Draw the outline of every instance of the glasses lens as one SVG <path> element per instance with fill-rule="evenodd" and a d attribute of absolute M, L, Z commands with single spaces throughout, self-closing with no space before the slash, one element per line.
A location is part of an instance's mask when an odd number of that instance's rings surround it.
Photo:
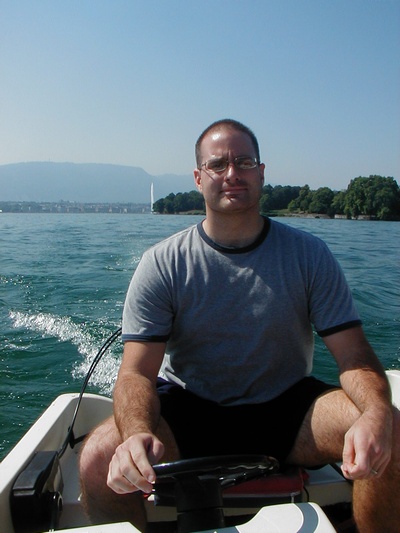
<path fill-rule="evenodd" d="M 211 173 L 219 174 L 226 170 L 229 164 L 229 160 L 222 158 L 214 158 L 205 162 L 204 165 L 207 171 Z M 233 161 L 236 168 L 240 170 L 247 170 L 255 168 L 257 165 L 257 160 L 250 156 L 239 156 Z"/>
<path fill-rule="evenodd" d="M 225 159 L 221 158 L 216 158 L 214 159 L 209 160 L 205 163 L 205 167 L 208 171 L 218 173 L 224 171 L 227 167 L 227 162 Z"/>
<path fill-rule="evenodd" d="M 256 161 L 254 158 L 247 156 L 243 156 L 241 157 L 237 157 L 235 160 L 235 164 L 239 169 L 244 170 L 252 169 L 256 167 L 257 165 Z"/>

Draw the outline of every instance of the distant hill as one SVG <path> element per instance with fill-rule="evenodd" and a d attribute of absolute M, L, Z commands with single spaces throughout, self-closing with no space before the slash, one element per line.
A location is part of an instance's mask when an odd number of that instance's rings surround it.
<path fill-rule="evenodd" d="M 85 164 L 42 162 L 27 162 L 14 164 L 0 165 L 0 201 L 58 202 L 61 200 L 75 202 L 90 202 L 94 203 L 113 202 L 145 203 L 150 202 L 150 186 L 154 183 L 154 200 L 166 197 L 169 193 L 188 192 L 194 189 L 193 177 L 189 175 L 182 176 L 169 174 L 160 176 L 152 176 L 141 168 L 137 167 L 107 164 Z"/>

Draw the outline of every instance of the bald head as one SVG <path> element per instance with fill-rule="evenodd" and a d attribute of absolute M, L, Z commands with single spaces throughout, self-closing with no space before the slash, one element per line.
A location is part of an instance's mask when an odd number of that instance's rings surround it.
<path fill-rule="evenodd" d="M 195 148 L 196 165 L 199 169 L 202 162 L 201 151 L 201 145 L 205 137 L 210 133 L 228 129 L 241 132 L 248 135 L 254 148 L 256 156 L 258 163 L 260 163 L 260 154 L 259 147 L 257 139 L 255 135 L 248 127 L 241 123 L 235 120 L 231 119 L 223 119 L 217 121 L 213 123 L 204 130 L 199 137 L 196 143 Z"/>

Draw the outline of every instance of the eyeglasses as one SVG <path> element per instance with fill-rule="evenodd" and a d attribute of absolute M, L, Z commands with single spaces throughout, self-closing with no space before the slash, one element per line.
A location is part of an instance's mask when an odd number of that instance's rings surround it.
<path fill-rule="evenodd" d="M 214 158 L 207 161 L 200 166 L 201 170 L 203 166 L 207 172 L 212 175 L 219 175 L 223 173 L 229 166 L 231 164 L 229 160 L 225 158 Z M 239 156 L 234 158 L 232 162 L 237 169 L 242 171 L 249 170 L 256 168 L 258 164 L 257 158 L 249 156 Z"/>

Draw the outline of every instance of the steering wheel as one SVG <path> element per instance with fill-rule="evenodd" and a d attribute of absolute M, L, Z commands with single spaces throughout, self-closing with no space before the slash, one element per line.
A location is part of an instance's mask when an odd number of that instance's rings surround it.
<path fill-rule="evenodd" d="M 262 455 L 228 455 L 224 456 L 213 456 L 187 459 L 153 465 L 153 468 L 157 477 L 157 481 L 166 480 L 172 481 L 180 478 L 210 476 L 218 478 L 222 486 L 232 482 L 235 484 L 257 477 L 265 476 L 277 471 L 279 467 L 279 463 L 275 458 Z"/>
<path fill-rule="evenodd" d="M 274 458 L 261 455 L 233 455 L 231 456 L 215 456 L 180 460 L 175 462 L 152 465 L 157 477 L 153 489 L 156 505 L 176 505 L 178 515 L 177 520 L 177 533 L 189 533 L 195 531 L 225 527 L 223 508 L 222 489 L 248 480 L 268 475 L 278 470 L 279 466 L 278 461 Z"/>

